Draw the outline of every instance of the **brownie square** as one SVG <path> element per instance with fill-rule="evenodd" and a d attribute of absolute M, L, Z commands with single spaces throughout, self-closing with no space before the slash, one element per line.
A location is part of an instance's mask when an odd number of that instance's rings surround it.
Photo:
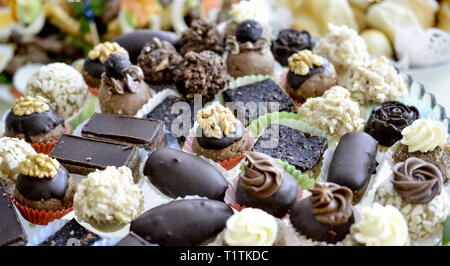
<path fill-rule="evenodd" d="M 271 156 L 272 157 L 289 163 L 294 166 L 303 173 L 305 173 L 313 177 L 316 170 L 321 161 L 323 155 L 328 146 L 326 137 L 314 136 L 309 133 L 304 132 L 281 125 L 278 125 L 279 129 L 279 134 L 277 134 L 276 127 L 272 123 L 263 133 L 256 143 L 253 151 L 261 152 Z M 263 142 L 270 142 L 274 147 L 264 147 Z"/>
<path fill-rule="evenodd" d="M 71 245 L 80 246 L 91 246 L 97 241 L 101 239 L 98 235 L 89 231 L 82 226 L 74 219 L 72 219 L 67 223 L 59 230 L 44 241 L 38 246 L 73 246 Z"/>
<path fill-rule="evenodd" d="M 225 102 L 242 103 L 245 105 L 252 102 L 259 106 L 259 103 L 267 103 L 274 102 L 279 103 L 279 109 L 275 109 L 268 104 L 267 106 L 267 110 L 258 110 L 257 116 L 261 116 L 268 112 L 268 113 L 279 111 L 296 112 L 296 107 L 289 97 L 276 82 L 271 79 L 267 79 L 260 82 L 255 83 L 239 87 L 235 89 L 224 90 L 223 95 Z M 236 117 L 244 117 L 243 125 L 247 125 L 256 117 L 250 115 L 249 110 L 243 110 L 238 108 L 238 109 L 235 113 Z"/>

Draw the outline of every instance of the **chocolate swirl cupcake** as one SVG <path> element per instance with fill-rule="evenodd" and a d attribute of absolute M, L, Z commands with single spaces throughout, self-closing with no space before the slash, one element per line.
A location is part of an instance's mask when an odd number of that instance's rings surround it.
<path fill-rule="evenodd" d="M 407 106 L 399 101 L 389 101 L 375 107 L 372 111 L 365 129 L 365 131 L 377 140 L 380 145 L 388 147 L 393 145 L 394 143 L 402 138 L 401 130 L 410 125 L 421 116 L 420 115 L 418 109 L 412 106 Z"/>
<path fill-rule="evenodd" d="M 417 204 L 425 204 L 430 202 L 434 198 L 441 193 L 441 189 L 443 182 L 442 174 L 436 166 L 432 164 L 415 157 L 410 157 L 405 162 L 397 163 L 394 167 L 394 177 L 392 181 L 395 189 L 405 201 Z"/>
<path fill-rule="evenodd" d="M 298 182 L 280 166 L 269 156 L 262 153 L 254 152 L 244 152 L 245 160 L 244 171 L 240 173 L 236 193 L 236 199 L 238 204 L 242 206 L 252 207 L 261 209 L 276 217 L 282 218 L 287 212 L 290 207 L 295 201 L 298 191 Z"/>
<path fill-rule="evenodd" d="M 273 54 L 278 62 L 283 66 L 288 66 L 288 58 L 297 52 L 305 49 L 312 50 L 313 46 L 313 42 L 310 33 L 306 31 L 299 31 L 292 29 L 285 29 L 280 31 L 276 39 L 273 40 L 271 49 Z"/>
<path fill-rule="evenodd" d="M 331 183 L 316 183 L 314 189 L 308 190 L 313 194 L 309 197 L 297 202 L 291 207 L 290 214 L 290 220 L 295 229 L 301 234 L 315 241 L 324 241 L 333 244 L 343 240 L 350 231 L 350 227 L 354 222 L 354 214 L 352 206 L 352 202 L 353 194 L 351 190 L 346 187 Z"/>

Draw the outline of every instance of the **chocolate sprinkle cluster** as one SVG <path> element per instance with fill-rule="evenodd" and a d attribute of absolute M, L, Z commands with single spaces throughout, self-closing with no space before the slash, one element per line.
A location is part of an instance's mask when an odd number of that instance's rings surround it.
<path fill-rule="evenodd" d="M 187 30 L 183 32 L 179 40 L 180 50 L 180 54 L 184 55 L 190 51 L 199 52 L 206 50 L 209 50 L 221 54 L 223 51 L 223 41 L 224 39 L 221 33 L 217 30 L 215 22 L 209 22 L 205 20 L 196 20 L 192 22 L 191 27 Z"/>

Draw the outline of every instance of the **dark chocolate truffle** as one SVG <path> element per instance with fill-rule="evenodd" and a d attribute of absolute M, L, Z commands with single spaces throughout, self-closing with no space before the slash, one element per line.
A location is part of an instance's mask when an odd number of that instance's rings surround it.
<path fill-rule="evenodd" d="M 147 160 L 144 169 L 144 173 L 149 179 L 151 183 L 155 186 L 163 193 L 173 198 L 182 197 L 190 195 L 196 195 L 218 200 L 223 200 L 225 192 L 228 186 L 228 183 L 222 174 L 217 168 L 201 158 L 183 151 L 169 148 L 163 148 L 152 153 Z"/>
<path fill-rule="evenodd" d="M 207 50 L 217 53 L 221 54 L 223 51 L 223 38 L 222 34 L 218 31 L 214 22 L 210 22 L 202 19 L 193 21 L 189 29 L 182 33 L 178 43 L 180 47 L 179 51 L 182 56 L 189 52 L 201 52 Z"/>
<path fill-rule="evenodd" d="M 366 125 L 365 131 L 377 140 L 379 144 L 388 147 L 393 145 L 398 140 L 402 139 L 401 131 L 406 127 L 410 125 L 419 118 L 419 112 L 416 107 L 406 105 L 397 101 L 389 101 L 379 105 L 375 106 Z"/>
<path fill-rule="evenodd" d="M 229 217 L 233 215 L 232 209 L 226 204 L 220 201 L 201 199 L 195 199 L 191 200 L 176 200 L 149 210 L 144 213 L 131 223 L 130 230 L 134 232 L 149 242 L 158 244 L 162 246 L 186 246 L 201 245 L 210 240 L 223 230 Z"/>
<path fill-rule="evenodd" d="M 238 204 L 242 206 L 259 208 L 276 217 L 280 218 L 284 216 L 295 201 L 297 196 L 299 187 L 296 179 L 289 174 L 269 156 L 262 153 L 252 152 L 244 152 L 246 164 L 244 166 L 245 170 L 239 175 L 239 179 L 236 191 L 236 200 Z"/>
<path fill-rule="evenodd" d="M 354 203 L 358 203 L 365 191 L 369 182 L 371 175 L 375 173 L 377 164 L 376 159 L 378 148 L 378 142 L 368 134 L 363 132 L 352 132 L 343 136 L 337 146 L 330 163 L 327 181 L 335 183 L 342 186 L 345 186 L 351 189 L 354 195 Z"/>
<path fill-rule="evenodd" d="M 313 42 L 310 33 L 306 31 L 299 31 L 292 29 L 286 29 L 279 32 L 277 39 L 273 40 L 272 45 L 272 51 L 275 58 L 280 64 L 284 66 L 288 66 L 288 58 L 292 55 L 297 52 L 305 49 L 312 50 L 313 46 Z"/>
<path fill-rule="evenodd" d="M 110 77 L 118 79 L 122 79 L 124 76 L 128 71 L 131 65 L 131 63 L 127 56 L 121 53 L 116 53 L 107 58 L 104 64 L 105 68 L 106 74 Z"/>
<path fill-rule="evenodd" d="M 261 24 L 257 21 L 253 20 L 245 20 L 237 27 L 236 36 L 237 40 L 242 43 L 244 43 L 248 41 L 252 42 L 256 42 L 261 36 L 263 32 L 263 28 Z"/>

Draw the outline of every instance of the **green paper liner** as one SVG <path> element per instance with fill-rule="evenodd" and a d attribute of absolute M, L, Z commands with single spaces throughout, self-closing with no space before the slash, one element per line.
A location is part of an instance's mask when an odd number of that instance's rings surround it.
<path fill-rule="evenodd" d="M 311 178 L 306 174 L 303 173 L 288 163 L 278 159 L 274 159 L 276 163 L 283 167 L 284 170 L 295 178 L 303 190 L 311 189 L 314 188 L 315 183 L 315 179 Z"/>
<path fill-rule="evenodd" d="M 68 122 L 70 126 L 74 129 L 80 124 L 86 120 L 88 120 L 95 112 L 95 106 L 98 99 L 95 95 L 90 95 L 88 102 L 84 108 L 73 118 L 68 119 Z"/>

